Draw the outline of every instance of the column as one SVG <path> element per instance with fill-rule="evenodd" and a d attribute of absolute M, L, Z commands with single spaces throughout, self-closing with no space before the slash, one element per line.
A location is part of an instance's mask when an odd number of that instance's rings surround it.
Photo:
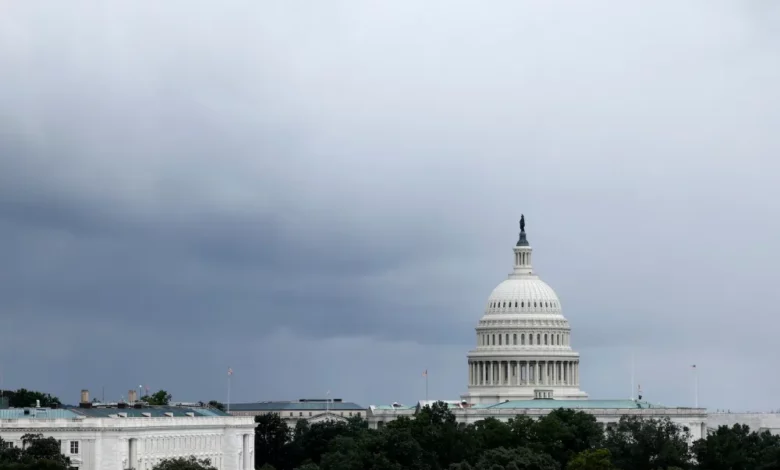
<path fill-rule="evenodd" d="M 242 448 L 243 455 L 243 470 L 253 470 L 253 465 L 251 464 L 250 455 L 251 457 L 250 451 L 251 443 L 250 438 L 250 434 L 243 434 L 243 450 Z"/>
<path fill-rule="evenodd" d="M 137 449 L 137 438 L 131 438 L 127 440 L 129 445 L 128 454 L 128 461 L 129 463 L 128 468 L 131 469 L 138 470 Z"/>

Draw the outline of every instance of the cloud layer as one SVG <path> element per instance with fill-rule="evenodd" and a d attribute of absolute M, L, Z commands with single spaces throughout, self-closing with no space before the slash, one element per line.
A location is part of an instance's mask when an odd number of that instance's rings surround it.
<path fill-rule="evenodd" d="M 223 399 L 227 366 L 235 370 L 234 400 L 289 399 L 333 393 L 364 404 L 421 399 L 421 370 L 430 369 L 431 394 L 450 399 L 466 391 L 466 356 L 489 292 L 509 272 L 518 216 L 525 212 L 538 273 L 559 293 L 583 362 L 583 388 L 596 398 L 629 396 L 629 351 L 635 351 L 638 379 L 650 400 L 685 405 L 694 401 L 690 364 L 699 364 L 702 404 L 716 408 L 770 408 L 780 384 L 770 373 L 775 319 L 777 250 L 780 95 L 778 8 L 772 3 L 691 2 L 544 4 L 533 2 L 325 2 L 321 3 L 185 2 L 18 2 L 4 6 L 0 21 L 0 293 L 0 355 L 6 386 L 44 389 L 73 402 L 82 387 L 117 397 L 140 383 L 168 389 L 181 399 Z M 745 383 L 751 383 L 751 403 L 744 402 Z"/>

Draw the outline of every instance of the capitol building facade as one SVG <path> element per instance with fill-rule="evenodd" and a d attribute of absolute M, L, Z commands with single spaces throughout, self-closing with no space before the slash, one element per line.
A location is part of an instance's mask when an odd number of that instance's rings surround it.
<path fill-rule="evenodd" d="M 475 347 L 467 353 L 466 374 L 466 393 L 454 400 L 428 400 L 409 405 L 396 403 L 364 407 L 337 399 L 313 399 L 293 401 L 235 404 L 232 413 L 244 415 L 277 414 L 291 426 L 301 419 L 314 423 L 329 420 L 346 420 L 353 416 L 365 416 L 370 428 L 381 428 L 387 423 L 400 417 L 413 417 L 422 407 L 441 401 L 448 404 L 460 425 L 464 426 L 489 418 L 505 421 L 520 415 L 538 419 L 559 408 L 579 410 L 590 414 L 606 427 L 613 426 L 625 415 L 653 419 L 668 419 L 689 431 L 692 439 L 699 439 L 720 425 L 747 424 L 754 430 L 780 434 L 780 413 L 708 413 L 705 408 L 669 406 L 636 399 L 591 399 L 580 387 L 580 355 L 572 346 L 572 330 L 563 314 L 562 305 L 554 290 L 534 272 L 532 261 L 533 251 L 525 231 L 525 218 L 521 217 L 519 239 L 512 248 L 513 271 L 490 293 L 483 315 L 476 325 Z"/>
<path fill-rule="evenodd" d="M 557 408 L 569 408 L 589 413 L 606 426 L 616 424 L 622 416 L 640 416 L 648 418 L 669 418 L 674 422 L 689 429 L 693 440 L 701 437 L 707 433 L 707 411 L 703 408 L 665 406 L 637 399 L 613 400 L 593 400 L 580 387 L 580 355 L 572 346 L 572 331 L 569 323 L 563 314 L 562 305 L 554 290 L 535 273 L 533 266 L 533 251 L 525 230 L 525 218 L 521 217 L 519 238 L 512 250 L 513 270 L 490 294 L 482 317 L 476 327 L 476 347 L 467 353 L 467 392 L 457 400 L 446 400 L 459 422 L 465 426 L 490 417 L 505 420 L 521 415 L 538 418 Z M 397 404 L 370 406 L 367 415 L 370 427 L 377 428 L 401 416 L 412 416 L 422 407 L 434 401 L 421 401 L 411 407 Z"/>

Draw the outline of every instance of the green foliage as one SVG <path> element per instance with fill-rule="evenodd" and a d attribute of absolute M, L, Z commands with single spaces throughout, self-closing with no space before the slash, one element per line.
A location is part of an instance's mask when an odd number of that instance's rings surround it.
<path fill-rule="evenodd" d="M 688 443 L 690 439 L 690 434 L 686 429 L 682 429 L 668 418 L 660 420 L 650 419 L 642 419 L 638 417 L 622 417 L 616 426 L 608 428 L 604 446 L 612 454 L 612 461 L 618 468 L 636 470 L 648 470 L 667 469 L 671 467 L 678 467 L 682 469 L 691 468 L 691 461 Z"/>
<path fill-rule="evenodd" d="M 358 417 L 343 421 L 308 422 L 300 419 L 291 430 L 278 414 L 269 414 L 256 417 L 255 468 L 265 470 L 637 470 L 780 470 L 780 437 L 750 431 L 746 427 L 722 428 L 689 447 L 689 432 L 668 420 L 625 418 L 605 431 L 591 414 L 560 408 L 537 420 L 520 415 L 505 422 L 490 418 L 465 426 L 460 426 L 446 404 L 439 402 L 421 409 L 414 418 L 403 417 L 387 423 L 380 430 L 368 429 L 366 421 Z"/>
<path fill-rule="evenodd" d="M 566 467 L 566 470 L 611 470 L 615 469 L 611 461 L 611 455 L 608 449 L 594 449 L 581 451 L 571 459 Z"/>
<path fill-rule="evenodd" d="M 164 459 L 154 466 L 152 470 L 217 470 L 216 467 L 212 466 L 209 458 L 202 459 L 198 459 L 194 456 L 189 457 L 181 457 Z"/>
<path fill-rule="evenodd" d="M 780 468 L 780 436 L 775 436 L 766 431 L 760 433 L 756 432 L 751 432 L 747 426 L 737 424 L 732 427 L 722 426 L 706 437 L 695 442 L 693 446 L 693 454 L 701 470 L 744 470 L 759 469 L 766 470 Z"/>
<path fill-rule="evenodd" d="M 70 459 L 61 454 L 59 442 L 51 437 L 44 437 L 40 434 L 26 434 L 22 436 L 23 448 L 11 447 L 0 436 L 0 469 L 5 470 L 67 470 L 70 465 Z"/>
<path fill-rule="evenodd" d="M 215 408 L 221 411 L 226 411 L 226 408 L 224 404 L 216 400 L 212 400 L 208 402 L 208 406 Z"/>
<path fill-rule="evenodd" d="M 36 400 L 39 400 L 42 407 L 60 406 L 61 404 L 60 399 L 49 394 L 36 391 L 32 391 L 22 388 L 15 391 L 5 390 L 2 391 L 2 396 L 8 399 L 8 406 L 16 408 L 32 407 L 36 405 Z"/>
<path fill-rule="evenodd" d="M 171 394 L 164 390 L 160 390 L 152 395 L 146 395 L 140 398 L 141 401 L 145 401 L 150 405 L 156 405 L 160 406 L 169 404 L 172 398 Z"/>

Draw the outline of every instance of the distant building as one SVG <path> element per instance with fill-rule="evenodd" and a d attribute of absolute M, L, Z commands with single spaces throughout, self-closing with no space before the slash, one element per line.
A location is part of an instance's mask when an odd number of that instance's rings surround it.
<path fill-rule="evenodd" d="M 339 398 L 333 399 L 302 399 L 295 401 L 267 401 L 251 403 L 242 403 L 230 404 L 229 413 L 234 416 L 256 416 L 266 414 L 278 414 L 290 427 L 294 427 L 297 421 L 303 419 L 311 423 L 327 420 L 346 420 L 351 417 L 366 417 L 366 408 L 351 402 L 345 402 Z"/>
<path fill-rule="evenodd" d="M 538 418 L 557 408 L 571 408 L 589 413 L 606 426 L 616 423 L 623 416 L 639 416 L 651 418 L 669 418 L 674 422 L 690 429 L 693 438 L 698 438 L 706 434 L 707 409 L 699 408 L 666 406 L 639 400 L 590 400 L 585 392 L 580 389 L 580 356 L 572 347 L 572 333 L 568 320 L 562 315 L 562 305 L 555 291 L 535 274 L 532 264 L 532 250 L 525 231 L 525 221 L 522 217 L 519 239 L 513 249 L 513 272 L 491 292 L 484 313 L 476 328 L 476 347 L 467 353 L 467 392 L 459 400 L 449 401 L 450 406 L 458 421 L 464 426 L 489 417 L 505 420 L 520 415 Z M 368 418 L 370 428 L 377 428 L 400 416 L 413 416 L 425 402 L 412 406 L 394 405 L 369 407 Z"/>
<path fill-rule="evenodd" d="M 70 458 L 72 467 L 81 470 L 121 470 L 126 469 L 149 470 L 164 458 L 195 456 L 209 459 L 219 470 L 250 470 L 254 468 L 254 439 L 255 425 L 252 418 L 231 416 L 218 410 L 197 404 L 183 404 L 168 406 L 149 406 L 134 400 L 135 390 L 128 393 L 129 403 L 102 404 L 90 402 L 88 391 L 82 391 L 81 404 L 77 407 L 65 407 L 56 409 L 35 407 L 0 409 L 0 437 L 15 446 L 22 446 L 21 437 L 28 433 L 39 433 L 59 440 L 63 454 Z"/>

